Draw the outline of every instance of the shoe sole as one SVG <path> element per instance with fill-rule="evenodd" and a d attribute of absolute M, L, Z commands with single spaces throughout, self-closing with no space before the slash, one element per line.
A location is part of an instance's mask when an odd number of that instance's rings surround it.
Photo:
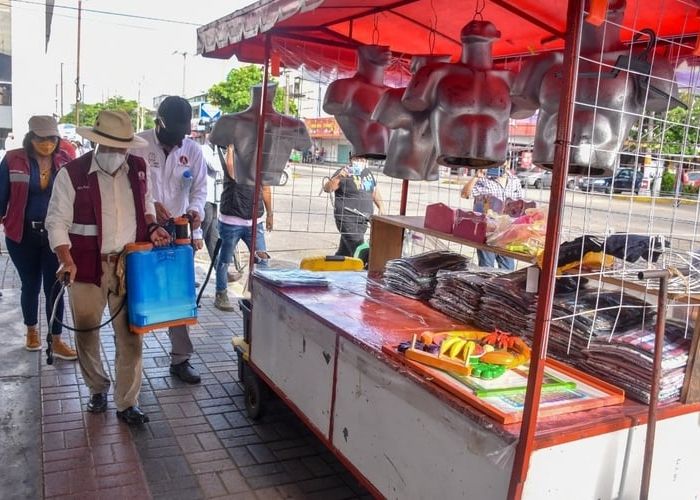
<path fill-rule="evenodd" d="M 102 413 L 106 412 L 107 408 L 107 406 L 103 407 L 90 409 L 86 407 L 86 411 L 90 413 Z"/>
<path fill-rule="evenodd" d="M 235 311 L 235 307 L 232 306 L 226 307 L 215 305 L 215 308 L 224 312 L 233 312 Z"/>
<path fill-rule="evenodd" d="M 71 361 L 77 360 L 77 355 L 75 356 L 68 356 L 60 354 L 58 354 L 54 352 L 53 355 L 56 358 L 64 360 Z"/>
<path fill-rule="evenodd" d="M 33 351 L 39 351 L 43 348 L 41 346 L 35 347 L 24 346 L 27 351 L 35 352 Z"/>
<path fill-rule="evenodd" d="M 120 420 L 128 425 L 142 425 L 146 423 L 150 422 L 150 418 L 148 416 L 144 416 L 142 419 L 136 420 L 130 420 L 123 416 L 119 415 L 117 415 L 118 420 Z"/>

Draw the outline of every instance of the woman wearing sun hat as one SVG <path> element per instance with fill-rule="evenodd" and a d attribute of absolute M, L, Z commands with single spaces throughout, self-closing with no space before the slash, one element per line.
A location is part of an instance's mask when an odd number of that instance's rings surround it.
<path fill-rule="evenodd" d="M 42 345 L 38 327 L 39 294 L 43 283 L 46 306 L 47 322 L 50 318 L 58 287 L 54 287 L 59 262 L 50 247 L 44 224 L 55 178 L 60 168 L 74 157 L 73 149 L 60 139 L 57 124 L 54 118 L 49 116 L 32 116 L 28 121 L 29 131 L 24 138 L 22 148 L 9 151 L 0 163 L 0 213 L 4 227 L 8 252 L 18 272 L 21 282 L 21 305 L 24 322 L 27 328 L 25 346 L 28 351 L 39 351 Z M 54 356 L 66 360 L 76 360 L 76 352 L 61 340 L 61 325 L 56 321 L 52 326 Z M 63 298 L 57 305 L 57 319 L 63 320 Z"/>
<path fill-rule="evenodd" d="M 105 306 L 109 307 L 116 344 L 114 400 L 118 418 L 129 424 L 142 424 L 150 419 L 137 407 L 142 375 L 142 336 L 130 333 L 124 292 L 120 286 L 116 271 L 119 257 L 126 245 L 135 242 L 150 242 L 159 246 L 169 243 L 169 233 L 155 223 L 155 212 L 146 165 L 142 158 L 127 154 L 127 149 L 143 147 L 147 143 L 135 135 L 129 116 L 124 111 L 101 111 L 92 127 L 77 128 L 78 134 L 97 144 L 95 151 L 87 153 L 65 166 L 57 177 L 46 220 L 50 243 L 61 264 L 59 275 L 70 275 L 70 302 L 76 328 L 82 331 L 75 338 L 81 372 L 91 394 L 86 410 L 95 413 L 107 410 L 107 394 L 111 381 L 104 370 L 100 354 L 100 332 L 95 326 L 100 325 Z"/>

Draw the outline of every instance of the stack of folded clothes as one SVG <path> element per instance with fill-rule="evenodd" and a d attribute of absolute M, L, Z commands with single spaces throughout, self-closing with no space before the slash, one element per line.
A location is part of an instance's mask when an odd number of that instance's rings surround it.
<path fill-rule="evenodd" d="M 410 257 L 389 260 L 386 264 L 384 275 L 385 284 L 388 290 L 411 298 L 427 300 L 431 297 L 437 283 L 436 276 L 439 270 L 463 270 L 468 268 L 470 260 L 462 255 L 448 251 L 433 251 Z"/>
<path fill-rule="evenodd" d="M 460 321 L 472 324 L 478 324 L 480 303 L 483 293 L 482 284 L 492 277 L 503 274 L 503 272 L 495 269 L 477 268 L 473 270 L 461 271 L 439 271 L 437 275 L 437 283 L 430 302 L 432 307 Z"/>
<path fill-rule="evenodd" d="M 523 269 L 508 274 L 492 277 L 482 284 L 483 293 L 481 300 L 479 314 L 476 323 L 479 327 L 489 331 L 496 329 L 523 336 L 531 336 L 533 328 L 538 295 L 526 292 L 527 270 Z"/>
<path fill-rule="evenodd" d="M 610 341 L 606 339 L 593 341 L 589 348 L 583 351 L 583 360 L 578 364 L 580 368 L 624 389 L 629 397 L 644 403 L 649 403 L 652 377 L 655 333 L 655 325 L 651 324 L 644 328 L 635 328 L 621 335 L 615 335 Z M 666 320 L 659 393 L 659 402 L 678 400 L 682 387 L 690 348 L 692 333 L 686 329 L 685 323 L 673 320 Z"/>
<path fill-rule="evenodd" d="M 655 314 L 655 308 L 647 302 L 620 291 L 599 291 L 594 288 L 580 290 L 574 293 L 561 294 L 554 297 L 549 340 L 549 352 L 553 357 L 574 363 L 583 356 L 583 350 L 589 347 L 590 343 L 596 341 L 606 342 L 615 336 L 619 336 L 633 329 L 653 325 Z"/>

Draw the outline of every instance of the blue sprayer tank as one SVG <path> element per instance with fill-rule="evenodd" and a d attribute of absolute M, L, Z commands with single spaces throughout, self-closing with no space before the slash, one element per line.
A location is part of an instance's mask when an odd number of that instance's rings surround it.
<path fill-rule="evenodd" d="M 136 243 L 127 246 L 126 267 L 127 304 L 130 329 L 136 333 L 146 333 L 152 330 L 171 326 L 192 324 L 196 323 L 197 312 L 194 269 L 194 254 L 191 244 L 179 244 L 163 247 L 155 247 L 146 243 Z"/>

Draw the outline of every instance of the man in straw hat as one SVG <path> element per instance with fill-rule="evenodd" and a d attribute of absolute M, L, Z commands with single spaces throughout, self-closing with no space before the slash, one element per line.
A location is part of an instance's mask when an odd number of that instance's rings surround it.
<path fill-rule="evenodd" d="M 167 244 L 170 238 L 168 233 L 156 223 L 154 207 L 146 164 L 140 157 L 127 155 L 127 149 L 145 146 L 145 141 L 135 136 L 129 116 L 123 111 L 101 111 L 92 128 L 81 127 L 76 130 L 80 135 L 97 144 L 95 151 L 87 153 L 66 165 L 57 175 L 46 219 L 49 241 L 60 262 L 59 277 L 69 274 L 71 286 L 70 300 L 75 326 L 80 332 L 75 336 L 81 372 L 91 394 L 86 410 L 94 413 L 106 411 L 110 380 L 104 371 L 100 355 L 100 338 L 99 327 L 105 306 L 109 307 L 116 342 L 114 402 L 117 408 L 117 417 L 129 424 L 142 424 L 150 420 L 139 408 L 138 401 L 142 376 L 142 337 L 130 332 L 125 304 L 125 290 L 121 289 L 116 272 L 118 257 L 128 243 L 149 241 L 158 246 Z"/>

